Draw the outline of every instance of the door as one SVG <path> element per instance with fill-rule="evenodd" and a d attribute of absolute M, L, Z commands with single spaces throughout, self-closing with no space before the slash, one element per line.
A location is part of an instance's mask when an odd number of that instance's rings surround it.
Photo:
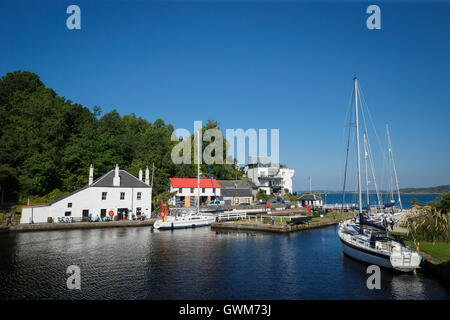
<path fill-rule="evenodd" d="M 82 219 L 83 221 L 87 221 L 88 219 L 89 213 L 89 209 L 86 209 L 82 210 Z"/>

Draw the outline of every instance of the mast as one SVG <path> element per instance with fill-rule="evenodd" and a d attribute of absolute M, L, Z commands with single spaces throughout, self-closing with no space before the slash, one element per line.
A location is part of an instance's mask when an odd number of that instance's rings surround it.
<path fill-rule="evenodd" d="M 365 169 L 366 188 L 366 198 L 367 208 L 369 212 L 370 210 L 369 185 L 368 173 L 367 160 L 368 156 L 367 147 L 367 142 L 366 133 L 363 133 L 364 143 L 364 151 Z"/>
<path fill-rule="evenodd" d="M 357 79 L 358 78 L 354 77 L 355 97 L 355 110 L 356 132 L 357 154 L 357 161 L 358 183 L 358 187 L 359 207 L 359 211 L 361 214 L 362 210 L 362 202 L 361 183 L 360 162 L 360 149 L 359 122 L 358 101 L 358 94 Z"/>
<path fill-rule="evenodd" d="M 392 161 L 393 170 L 395 179 L 397 192 L 399 204 L 400 204 L 400 208 L 402 211 L 402 204 L 399 189 L 398 178 L 396 170 L 394 158 L 391 144 L 391 140 L 390 137 L 388 124 L 386 122 L 386 130 L 388 142 L 388 148 L 390 157 Z"/>
<path fill-rule="evenodd" d="M 200 129 L 197 136 L 198 140 L 197 157 L 198 158 L 197 171 L 198 176 L 197 178 L 198 182 L 197 189 L 197 203 L 198 201 L 197 210 L 197 214 L 199 214 L 200 200 L 200 130 L 202 129 Z"/>
<path fill-rule="evenodd" d="M 355 111 L 356 129 L 356 133 L 357 155 L 357 161 L 358 183 L 358 187 L 359 209 L 360 231 L 360 233 L 363 233 L 362 216 L 362 201 L 361 182 L 360 161 L 360 150 L 359 123 L 358 101 L 358 89 L 357 78 L 355 75 L 354 79 L 355 101 Z"/>

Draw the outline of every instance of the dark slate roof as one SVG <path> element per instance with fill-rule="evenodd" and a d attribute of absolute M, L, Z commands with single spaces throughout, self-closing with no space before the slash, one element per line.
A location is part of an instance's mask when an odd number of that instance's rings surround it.
<path fill-rule="evenodd" d="M 252 197 L 252 194 L 250 189 L 240 188 L 235 188 L 237 189 L 231 188 L 229 189 L 221 189 L 220 195 L 223 197 Z"/>
<path fill-rule="evenodd" d="M 218 180 L 218 182 L 222 188 L 245 188 L 258 189 L 258 187 L 249 179 L 245 179 L 245 178 L 241 180 Z"/>
<path fill-rule="evenodd" d="M 301 196 L 297 199 L 300 200 L 313 201 L 318 200 L 322 200 L 321 196 L 320 195 L 310 194 L 305 194 Z"/>
<path fill-rule="evenodd" d="M 120 183 L 120 187 L 146 188 L 150 186 L 141 181 L 137 178 L 124 170 L 119 170 Z M 113 169 L 101 177 L 94 181 L 91 187 L 113 187 L 113 181 L 115 170 Z"/>
<path fill-rule="evenodd" d="M 116 170 L 112 170 L 107 173 L 101 177 L 95 180 L 92 185 L 87 185 L 60 198 L 54 200 L 48 205 L 51 205 L 62 200 L 79 192 L 89 187 L 113 187 L 113 178 Z M 124 170 L 119 170 L 119 176 L 121 179 L 120 183 L 120 187 L 146 188 L 149 188 L 149 186 L 131 174 Z"/>

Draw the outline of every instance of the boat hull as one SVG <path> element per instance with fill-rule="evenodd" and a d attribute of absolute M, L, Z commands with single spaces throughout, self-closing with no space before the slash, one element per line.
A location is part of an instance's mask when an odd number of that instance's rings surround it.
<path fill-rule="evenodd" d="M 403 272 L 410 272 L 419 268 L 421 258 L 418 254 L 414 254 L 410 251 L 402 254 L 400 251 L 393 251 L 391 254 L 378 251 L 372 250 L 367 247 L 362 247 L 348 241 L 345 238 L 339 230 L 338 234 L 343 247 L 344 254 L 359 261 L 369 264 L 374 264 L 378 266 Z M 404 254 L 410 263 L 401 262 L 405 260 Z"/>
<path fill-rule="evenodd" d="M 340 239 L 343 247 L 344 254 L 357 260 L 369 264 L 374 264 L 383 267 L 393 269 L 393 267 L 390 261 L 390 257 L 388 255 L 376 254 L 366 251 L 361 248 L 356 247 L 342 239 Z"/>
<path fill-rule="evenodd" d="M 199 222 L 197 223 L 162 223 L 161 225 L 157 226 L 155 226 L 156 229 L 163 230 L 170 230 L 179 229 L 194 228 L 208 226 L 210 225 L 210 222 Z"/>

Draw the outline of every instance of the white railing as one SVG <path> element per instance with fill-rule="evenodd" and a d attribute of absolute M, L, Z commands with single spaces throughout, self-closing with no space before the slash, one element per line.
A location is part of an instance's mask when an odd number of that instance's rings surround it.
<path fill-rule="evenodd" d="M 247 217 L 247 213 L 245 212 L 231 212 L 229 213 L 224 213 L 218 214 L 217 219 L 217 221 L 230 220 L 235 220 L 246 219 Z"/>

